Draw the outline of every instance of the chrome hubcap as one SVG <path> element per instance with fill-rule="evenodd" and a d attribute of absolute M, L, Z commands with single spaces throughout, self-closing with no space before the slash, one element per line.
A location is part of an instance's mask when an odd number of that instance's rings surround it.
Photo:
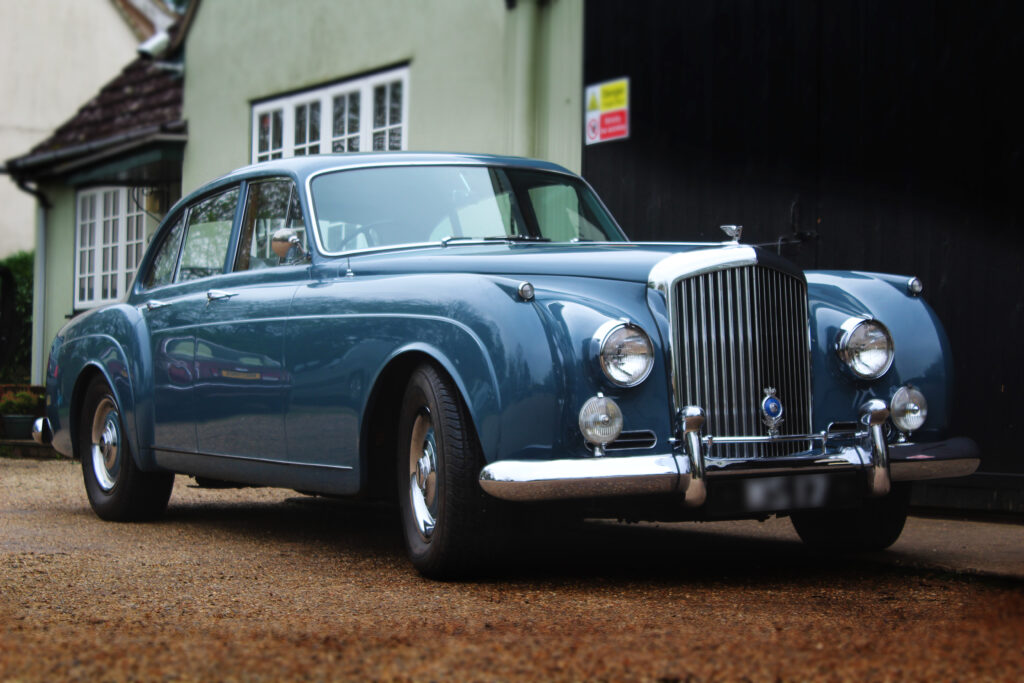
<path fill-rule="evenodd" d="M 103 398 L 97 406 L 93 421 L 91 433 L 91 458 L 93 470 L 98 484 L 103 491 L 109 491 L 114 489 L 121 465 L 119 444 L 120 440 L 120 422 L 115 404 L 108 398 Z"/>
<path fill-rule="evenodd" d="M 425 540 L 429 540 L 435 528 L 438 502 L 437 489 L 437 464 L 435 431 L 429 411 L 424 407 L 417 416 L 413 425 L 409 451 L 409 493 L 413 516 L 420 536 Z"/>

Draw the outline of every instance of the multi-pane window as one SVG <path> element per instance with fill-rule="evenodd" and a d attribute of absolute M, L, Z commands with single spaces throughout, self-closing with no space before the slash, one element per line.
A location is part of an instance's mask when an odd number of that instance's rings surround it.
<path fill-rule="evenodd" d="M 74 305 L 77 310 L 118 300 L 131 285 L 146 243 L 146 227 L 145 212 L 142 206 L 142 188 L 105 187 L 79 192 L 77 201 L 75 280 Z"/>
<path fill-rule="evenodd" d="M 332 152 L 358 152 L 360 148 L 360 92 L 357 90 L 352 92 L 335 95 L 333 99 L 332 112 Z"/>
<path fill-rule="evenodd" d="M 320 101 L 315 101 L 298 105 L 295 108 L 294 145 L 294 155 L 298 156 L 310 154 L 318 154 L 320 150 Z"/>
<path fill-rule="evenodd" d="M 257 162 L 284 157 L 330 152 L 355 152 L 363 150 L 401 150 L 407 148 L 408 67 L 401 67 L 358 79 L 353 79 L 316 89 L 260 102 L 252 107 L 253 142 L 252 159 Z"/>
<path fill-rule="evenodd" d="M 399 79 L 389 83 L 381 84 L 374 87 L 373 151 L 389 150 L 401 150 L 403 137 L 402 122 L 402 83 Z"/>
<path fill-rule="evenodd" d="M 260 114 L 257 123 L 257 161 L 263 161 L 281 158 L 283 151 L 283 111 L 279 109 Z"/>
<path fill-rule="evenodd" d="M 96 302 L 95 266 L 96 256 L 95 252 L 96 240 L 96 203 L 97 195 L 93 193 L 79 195 L 77 239 L 77 259 L 75 304 Z"/>

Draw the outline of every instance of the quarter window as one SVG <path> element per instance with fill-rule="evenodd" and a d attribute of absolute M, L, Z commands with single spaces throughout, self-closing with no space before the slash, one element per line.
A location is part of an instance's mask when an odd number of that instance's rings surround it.
<path fill-rule="evenodd" d="M 145 190 L 141 188 L 103 187 L 79 192 L 77 198 L 75 280 L 74 305 L 77 310 L 115 301 L 125 293 L 132 283 L 147 240 L 145 211 L 143 207 Z"/>
<path fill-rule="evenodd" d="M 407 101 L 409 71 L 407 66 L 361 78 L 348 80 L 313 90 L 263 101 L 252 107 L 253 142 L 252 161 L 258 162 L 285 157 L 331 152 L 402 150 L 407 149 Z"/>

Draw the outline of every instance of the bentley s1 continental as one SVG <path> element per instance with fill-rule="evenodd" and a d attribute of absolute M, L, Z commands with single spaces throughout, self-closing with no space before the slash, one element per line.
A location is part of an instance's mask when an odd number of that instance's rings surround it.
<path fill-rule="evenodd" d="M 464 575 L 486 559 L 488 542 L 500 539 L 499 519 L 552 501 L 588 516 L 648 520 L 726 519 L 788 514 L 803 541 L 819 546 L 880 549 L 896 541 L 905 521 L 911 480 L 970 474 L 979 464 L 975 442 L 948 433 L 954 402 L 948 340 L 914 277 L 855 272 L 802 271 L 778 256 L 732 239 L 722 243 L 630 243 L 590 186 L 569 171 L 549 163 L 500 156 L 404 154 L 297 157 L 250 166 L 213 181 L 177 203 L 162 222 L 124 299 L 73 318 L 52 343 L 47 374 L 48 416 L 36 422 L 36 437 L 81 460 L 87 494 L 95 513 L 106 520 L 152 520 L 167 507 L 175 472 L 209 483 L 279 486 L 317 494 L 398 498 L 409 558 L 428 577 Z"/>

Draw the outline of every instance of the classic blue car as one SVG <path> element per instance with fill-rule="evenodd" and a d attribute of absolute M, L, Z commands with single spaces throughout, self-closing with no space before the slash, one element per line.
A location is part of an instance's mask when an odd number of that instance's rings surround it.
<path fill-rule="evenodd" d="M 48 417 L 36 423 L 36 437 L 81 460 L 88 497 L 97 515 L 108 520 L 150 520 L 165 511 L 175 473 L 191 474 L 200 482 L 279 486 L 317 494 L 398 498 L 411 562 L 427 576 L 450 577 L 480 567 L 504 523 L 540 508 L 598 517 L 659 520 L 749 518 L 788 513 L 803 540 L 820 547 L 883 548 L 897 540 L 907 515 L 910 480 L 967 475 L 979 464 L 975 443 L 948 433 L 954 407 L 948 339 L 913 277 L 854 272 L 802 272 L 784 259 L 739 242 L 739 229 L 725 226 L 732 239 L 722 243 L 631 243 L 587 183 L 558 165 L 516 158 L 407 153 L 294 158 L 249 166 L 216 180 L 178 202 L 162 223 L 124 300 L 69 321 L 52 344 L 47 375 Z"/>

